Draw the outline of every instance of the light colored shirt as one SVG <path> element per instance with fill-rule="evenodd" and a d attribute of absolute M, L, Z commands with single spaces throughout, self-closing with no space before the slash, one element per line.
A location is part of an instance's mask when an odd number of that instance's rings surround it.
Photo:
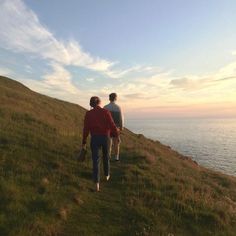
<path fill-rule="evenodd" d="M 105 106 L 104 105 L 104 109 L 109 110 L 111 114 L 115 124 L 116 124 L 116 126 L 122 130 L 124 127 L 124 117 L 121 109 L 119 105 L 118 106 L 115 102 L 111 102 Z"/>

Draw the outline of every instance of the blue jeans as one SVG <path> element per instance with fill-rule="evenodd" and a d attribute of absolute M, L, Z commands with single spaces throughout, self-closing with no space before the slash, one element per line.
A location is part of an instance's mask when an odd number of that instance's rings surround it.
<path fill-rule="evenodd" d="M 99 150 L 102 149 L 103 165 L 104 175 L 107 176 L 108 176 L 110 172 L 109 153 L 108 149 L 109 147 L 109 137 L 105 135 L 93 135 L 91 138 L 91 146 L 93 165 L 93 179 L 95 183 L 98 183 L 100 180 L 100 169 L 99 167 L 100 165 Z"/>

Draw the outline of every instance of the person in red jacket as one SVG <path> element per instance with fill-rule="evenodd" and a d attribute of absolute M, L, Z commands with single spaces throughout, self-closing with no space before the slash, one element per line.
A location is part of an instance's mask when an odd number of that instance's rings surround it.
<path fill-rule="evenodd" d="M 83 136 L 82 147 L 85 148 L 88 135 L 90 132 L 91 137 L 91 141 L 90 145 L 92 153 L 93 167 L 93 178 L 96 185 L 96 191 L 100 190 L 99 186 L 100 178 L 99 165 L 100 161 L 99 156 L 99 150 L 102 149 L 103 157 L 103 166 L 104 174 L 109 181 L 110 175 L 109 150 L 109 143 L 110 131 L 113 135 L 118 136 L 118 131 L 115 124 L 109 111 L 100 107 L 101 101 L 99 97 L 93 96 L 90 100 L 90 105 L 93 109 L 87 111 L 85 116 L 84 123 Z"/>

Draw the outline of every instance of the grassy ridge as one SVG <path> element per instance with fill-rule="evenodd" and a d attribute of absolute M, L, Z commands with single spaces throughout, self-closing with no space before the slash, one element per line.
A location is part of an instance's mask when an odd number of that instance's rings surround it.
<path fill-rule="evenodd" d="M 199 166 L 192 161 L 163 145 L 126 130 L 122 135 L 121 163 L 112 163 L 112 174 L 110 182 L 101 181 L 102 193 L 92 193 L 93 185 L 91 178 L 91 162 L 89 157 L 84 163 L 77 163 L 73 155 L 80 146 L 82 125 L 85 109 L 77 105 L 65 102 L 35 93 L 19 83 L 4 77 L 0 77 L 0 235 L 118 235 L 236 235 L 236 182 L 235 178 L 218 173 Z"/>

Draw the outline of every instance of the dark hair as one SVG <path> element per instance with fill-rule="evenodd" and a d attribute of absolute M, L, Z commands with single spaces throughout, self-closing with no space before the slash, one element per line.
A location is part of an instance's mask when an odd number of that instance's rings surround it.
<path fill-rule="evenodd" d="M 116 93 L 112 93 L 109 95 L 109 99 L 111 102 L 115 101 L 116 97 L 117 99 L 117 94 Z"/>
<path fill-rule="evenodd" d="M 94 96 L 90 98 L 90 106 L 94 108 L 95 107 L 101 103 L 101 101 L 99 97 L 95 96 Z"/>

